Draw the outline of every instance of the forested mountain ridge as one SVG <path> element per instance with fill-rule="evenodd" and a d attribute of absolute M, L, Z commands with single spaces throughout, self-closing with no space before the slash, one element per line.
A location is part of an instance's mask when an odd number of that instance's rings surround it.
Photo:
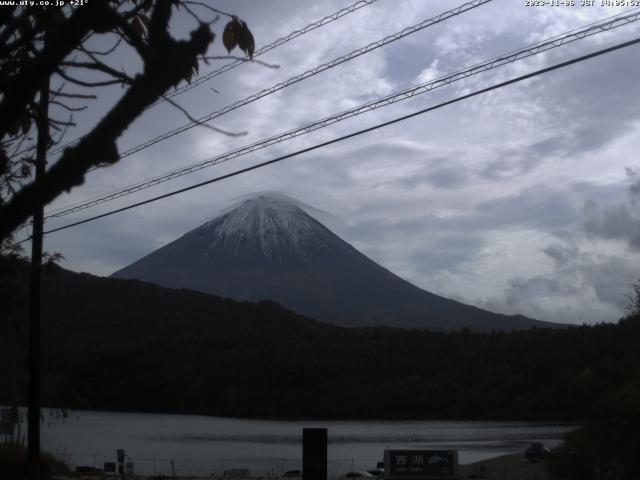
<path fill-rule="evenodd" d="M 189 290 L 174 290 L 135 280 L 117 280 L 85 274 L 77 274 L 57 267 L 54 274 L 45 279 L 43 291 L 44 321 L 45 348 L 52 350 L 81 349 L 88 346 L 92 349 L 120 350 L 168 340 L 203 341 L 237 337 L 280 337 L 314 335 L 325 335 L 337 328 L 301 316 L 271 301 L 253 302 L 240 302 Z"/>
<path fill-rule="evenodd" d="M 232 416 L 288 418 L 439 418 L 580 420 L 612 412 L 623 401 L 640 397 L 640 319 L 635 315 L 618 324 L 508 332 L 475 333 L 467 329 L 449 333 L 385 328 L 344 329 L 306 319 L 270 302 L 253 304 L 220 299 L 196 292 L 172 290 L 140 282 L 101 278 L 54 268 L 53 274 L 45 276 L 44 317 L 44 399 L 46 405 L 98 409 L 192 413 Z M 10 318 L 3 309 L 3 335 L 0 339 L 0 403 L 25 402 L 26 375 L 14 367 L 25 364 L 25 312 L 18 308 Z"/>

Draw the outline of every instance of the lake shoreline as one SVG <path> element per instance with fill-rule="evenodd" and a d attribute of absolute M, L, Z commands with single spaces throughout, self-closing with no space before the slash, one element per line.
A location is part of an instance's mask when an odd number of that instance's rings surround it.
<path fill-rule="evenodd" d="M 531 462 L 525 458 L 523 454 L 507 454 L 460 466 L 459 475 L 461 479 L 472 478 L 479 480 L 489 480 L 505 478 L 523 480 L 553 480 L 553 477 L 547 470 L 545 461 Z M 52 480 L 88 480 L 118 478 L 114 476 L 76 475 L 71 476 L 67 475 L 56 475 L 51 477 Z M 207 475 L 203 476 L 176 476 L 175 480 L 220 480 L 226 478 L 221 476 Z M 143 475 L 137 476 L 127 476 L 126 478 L 138 480 L 155 480 L 161 478 L 173 478 Z M 265 476 L 257 476 L 234 480 L 265 480 Z M 328 476 L 328 480 L 338 480 L 340 476 Z M 302 476 L 297 479 L 302 480 Z"/>
<path fill-rule="evenodd" d="M 125 449 L 128 462 L 134 463 L 137 475 L 171 475 L 174 463 L 176 475 L 200 478 L 214 474 L 219 479 L 227 469 L 248 468 L 253 477 L 276 478 L 289 470 L 301 468 L 303 428 L 328 428 L 328 448 L 329 474 L 336 477 L 350 471 L 369 470 L 382 460 L 384 450 L 392 448 L 459 450 L 460 465 L 468 465 L 487 459 L 515 453 L 523 454 L 531 442 L 541 442 L 551 448 L 558 446 L 567 432 L 576 426 L 562 421 L 549 424 L 523 421 L 514 422 L 452 421 L 276 421 L 198 416 L 86 411 L 72 410 L 62 423 L 54 420 L 42 426 L 42 448 L 65 460 L 71 467 L 84 466 L 103 468 L 105 462 L 114 462 L 116 449 Z"/>
<path fill-rule="evenodd" d="M 584 419 L 564 418 L 511 417 L 507 416 L 481 417 L 464 417 L 434 416 L 430 417 L 414 416 L 403 416 L 371 417 L 364 416 L 354 417 L 310 417 L 282 416 L 255 416 L 247 415 L 243 416 L 221 415 L 202 413 L 189 413 L 174 411 L 104 409 L 74 407 L 60 407 L 44 405 L 40 407 L 43 409 L 64 412 L 92 412 L 130 414 L 135 415 L 140 414 L 174 416 L 178 415 L 185 416 L 213 418 L 227 420 L 244 420 L 267 421 L 294 422 L 402 422 L 414 421 L 435 422 L 511 422 L 534 423 L 538 425 L 572 425 L 577 427 L 583 425 Z M 9 404 L 3 404 L 0 400 L 0 407 L 10 408 Z M 26 405 L 17 407 L 26 411 Z"/>

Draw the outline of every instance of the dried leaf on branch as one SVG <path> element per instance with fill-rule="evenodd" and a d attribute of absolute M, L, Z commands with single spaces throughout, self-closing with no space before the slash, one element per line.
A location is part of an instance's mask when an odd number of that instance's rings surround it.
<path fill-rule="evenodd" d="M 253 35 L 246 22 L 234 16 L 226 25 L 223 34 L 223 43 L 229 54 L 237 45 L 250 59 L 252 59 L 255 49 L 255 43 Z"/>

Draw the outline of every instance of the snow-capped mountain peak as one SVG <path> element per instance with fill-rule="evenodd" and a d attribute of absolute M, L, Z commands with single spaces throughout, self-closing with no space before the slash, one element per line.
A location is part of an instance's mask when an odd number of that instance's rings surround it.
<path fill-rule="evenodd" d="M 482 330 L 526 328 L 539 323 L 524 317 L 509 317 L 459 303 L 423 290 L 398 277 L 362 254 L 319 222 L 313 208 L 279 194 L 261 193 L 236 203 L 208 222 L 113 274 L 116 278 L 135 278 L 173 288 L 188 288 L 240 300 L 271 299 L 307 316 L 341 325 L 387 325 L 414 328 L 456 329 L 466 326 Z"/>
<path fill-rule="evenodd" d="M 266 258 L 272 259 L 283 251 L 307 258 L 310 248 L 326 245 L 327 237 L 326 229 L 305 212 L 297 202 L 283 195 L 273 194 L 260 194 L 253 197 L 245 199 L 224 211 L 218 216 L 188 234 L 208 239 L 210 249 L 224 248 L 233 250 L 238 254 L 250 247 L 259 249 Z"/>

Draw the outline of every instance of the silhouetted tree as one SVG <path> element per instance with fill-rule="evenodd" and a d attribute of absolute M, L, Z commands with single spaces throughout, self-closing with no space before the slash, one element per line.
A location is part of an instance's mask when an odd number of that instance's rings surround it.
<path fill-rule="evenodd" d="M 119 159 L 116 141 L 144 110 L 159 100 L 168 89 L 192 78 L 200 60 L 207 60 L 206 53 L 215 36 L 210 27 L 220 14 L 232 17 L 225 31 L 225 45 L 232 48 L 238 45 L 251 57 L 253 50 L 253 39 L 246 23 L 231 15 L 218 11 L 206 3 L 186 0 L 134 0 L 124 1 L 93 0 L 78 6 L 51 7 L 7 6 L 0 7 L 0 147 L 0 247 L 7 246 L 14 231 L 26 222 L 37 204 L 46 205 L 63 192 L 83 183 L 87 171 L 95 167 L 113 164 Z M 32 132 L 39 117 L 37 98 L 46 78 L 52 78 L 51 102 L 58 114 L 62 111 L 69 113 L 69 118 L 48 117 L 48 126 L 51 130 L 49 146 L 60 142 L 68 128 L 73 126 L 73 112 L 86 108 L 81 102 L 91 101 L 96 95 L 85 90 L 120 84 L 125 92 L 106 114 L 77 142 L 67 148 L 39 181 L 32 181 L 34 154 Z M 187 40 L 178 40 L 170 34 L 172 12 L 178 9 L 194 18 L 198 24 Z M 132 49 L 140 59 L 140 67 L 136 73 L 128 73 L 109 64 L 112 53 L 119 49 Z M 114 43 L 104 50 L 91 49 L 97 36 Z M 208 21 L 200 20 L 204 15 L 210 17 Z M 92 79 L 87 81 L 87 71 Z"/>
<path fill-rule="evenodd" d="M 603 479 L 624 480 L 640 477 L 640 459 L 638 455 L 640 448 L 640 359 L 637 353 L 640 349 L 640 284 L 634 284 L 629 299 L 627 314 L 620 322 L 617 333 L 619 348 L 606 363 L 601 362 L 592 362 L 596 368 L 588 374 L 596 379 L 593 388 L 600 392 L 598 400 L 592 403 L 581 428 L 566 435 L 564 443 L 552 460 L 550 466 L 553 473 L 559 478 L 587 480 Z M 610 339 L 601 338 L 601 349 L 611 348 Z M 582 399 L 584 403 L 590 399 Z"/>

